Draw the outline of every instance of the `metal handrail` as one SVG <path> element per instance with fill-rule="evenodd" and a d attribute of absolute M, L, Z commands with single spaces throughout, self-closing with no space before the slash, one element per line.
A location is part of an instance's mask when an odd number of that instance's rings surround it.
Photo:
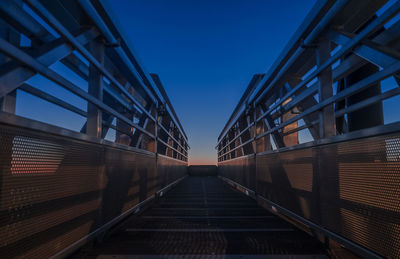
<path fill-rule="evenodd" d="M 6 87 L 1 93 L 3 97 L 18 89 L 86 118 L 90 117 L 89 112 L 36 87 L 24 82 L 28 79 L 38 73 L 80 98 L 93 105 L 106 114 L 111 115 L 110 119 L 116 118 L 128 126 L 137 129 L 133 132 L 124 132 L 132 137 L 138 134 L 137 147 L 141 139 L 141 134 L 145 134 L 156 142 L 160 141 L 157 135 L 158 127 L 168 134 L 170 140 L 182 150 L 182 159 L 187 158 L 187 137 L 171 103 L 168 98 L 162 85 L 157 85 L 153 78 L 145 71 L 131 48 L 115 26 L 114 22 L 105 11 L 103 3 L 94 3 L 84 0 L 80 0 L 76 6 L 80 11 L 71 15 L 87 15 L 84 20 L 86 24 L 77 24 L 81 30 L 77 35 L 73 34 L 68 24 L 58 17 L 60 10 L 47 8 L 41 1 L 33 0 L 25 0 L 21 3 L 17 3 L 12 0 L 5 0 L 10 3 L 1 4 L 0 8 L 17 23 L 16 31 L 20 31 L 32 39 L 38 40 L 45 45 L 34 45 L 26 50 L 18 47 L 7 40 L 0 39 L 0 50 L 12 59 L 10 64 L 17 61 L 24 65 L 11 71 L 10 75 L 16 75 L 22 71 L 27 71 L 26 75 L 19 77 L 15 86 Z M 105 92 L 110 99 L 104 100 L 84 90 L 74 83 L 48 67 L 48 66 L 60 61 L 90 85 L 88 73 L 92 66 L 99 71 L 99 80 L 104 80 L 99 87 L 100 96 Z M 104 52 L 105 64 L 97 59 L 93 51 L 86 49 L 85 45 L 104 36 L 106 42 L 96 42 L 102 47 L 112 48 L 118 56 L 118 60 L 110 59 L 109 55 Z M 159 123 L 158 118 L 169 117 L 177 128 L 178 138 L 171 134 Z M 105 122 L 103 115 L 97 123 L 123 133 L 123 129 Z M 167 103 L 166 113 L 161 115 L 157 114 L 158 105 Z M 108 64 L 117 69 L 116 75 L 108 69 Z M 130 93 L 130 87 L 138 91 L 139 96 Z M 135 123 L 131 117 L 140 117 L 139 123 Z M 154 123 L 154 131 L 146 124 L 150 122 Z M 87 21 L 95 26 L 88 27 Z M 70 12 L 68 8 L 60 11 Z M 123 70 L 119 69 L 117 65 L 123 66 Z M 98 133 L 97 137 L 102 139 L 106 136 L 101 137 Z M 125 87 L 122 82 L 127 82 Z M 52 33 L 53 29 L 57 33 Z M 126 111 L 130 115 L 125 115 Z M 158 152 L 157 147 L 154 152 Z"/>
<path fill-rule="evenodd" d="M 112 83 L 118 87 L 121 92 L 140 108 L 140 110 L 146 114 L 151 120 L 155 121 L 155 118 L 131 95 L 129 93 L 115 78 L 115 77 L 110 74 L 104 67 L 104 66 L 99 63 L 98 60 L 93 57 L 87 49 L 83 47 L 67 29 L 37 0 L 24 0 L 29 4 L 32 9 L 36 10 L 39 14 L 44 19 L 59 33 L 66 39 L 76 48 L 80 51 L 79 52 L 101 71 L 103 75 L 107 77 Z"/>
<path fill-rule="evenodd" d="M 326 31 L 331 22 L 349 1 L 339 0 L 332 4 L 328 9 L 323 7 L 329 4 L 325 1 L 318 2 L 311 14 L 314 18 L 319 16 L 320 20 L 313 27 L 309 24 L 315 23 L 314 19 L 306 18 L 307 24 L 301 26 L 310 27 L 308 34 L 305 34 L 305 29 L 298 29 L 302 33 L 297 33 L 288 45 L 292 50 L 284 49 L 284 55 L 279 58 L 279 62 L 275 62 L 272 68 L 252 90 L 247 91 L 241 99 L 247 101 L 237 105 L 234 111 L 235 116 L 232 115 L 218 138 L 216 149 L 218 150 L 218 160 L 244 144 L 241 144 L 224 153 L 220 151 L 224 150 L 253 126 L 268 116 L 275 119 L 291 111 L 306 100 L 312 98 L 319 91 L 320 83 L 318 77 L 321 73 L 328 69 L 336 62 L 352 52 L 358 53 L 356 48 L 368 43 L 368 49 L 385 54 L 386 61 L 378 60 L 384 65 L 383 69 L 346 88 L 328 98 L 316 102 L 312 105 L 295 113 L 287 120 L 270 126 L 261 132 L 254 131 L 254 138 L 244 139 L 245 143 L 257 140 L 271 133 L 277 133 L 283 137 L 314 126 L 320 124 L 320 120 L 314 120 L 286 132 L 280 132 L 283 128 L 289 125 L 323 110 L 326 107 L 353 95 L 370 86 L 400 71 L 400 61 L 398 53 L 379 45 L 367 38 L 379 30 L 387 22 L 400 12 L 400 2 L 394 3 L 381 14 L 371 21 L 357 33 L 349 36 L 344 32 L 339 32 L 343 37 L 347 37 L 341 48 L 318 65 L 295 85 L 280 97 L 262 113 L 257 115 L 257 110 L 263 100 L 268 97 L 268 93 L 282 83 L 282 77 L 290 77 L 287 73 L 292 66 L 308 48 L 316 48 L 314 41 L 333 30 Z M 356 111 L 373 104 L 400 94 L 399 89 L 393 89 L 384 93 L 366 99 L 356 104 L 338 110 L 333 113 L 334 118 L 341 117 L 348 113 Z M 230 141 L 226 137 L 229 132 L 233 130 L 233 126 L 245 115 L 246 107 L 252 107 L 254 111 L 254 122 L 248 123 L 246 128 L 235 135 Z M 344 77 L 346 67 L 339 66 L 332 70 L 332 83 Z M 363 62 L 359 59 L 351 58 L 351 62 Z M 312 82 L 316 77 L 318 81 L 316 83 Z M 350 65 L 344 61 L 343 65 Z M 220 144 L 225 140 L 225 145 Z M 306 40 L 300 40 L 302 36 Z M 327 12 L 322 14 L 317 12 Z"/>

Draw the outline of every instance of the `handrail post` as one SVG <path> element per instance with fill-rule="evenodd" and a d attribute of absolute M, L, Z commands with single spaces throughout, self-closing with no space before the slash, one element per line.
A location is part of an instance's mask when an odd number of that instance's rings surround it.
<path fill-rule="evenodd" d="M 100 138 L 101 138 L 102 134 L 102 110 L 92 103 L 88 102 L 87 109 L 88 109 L 87 118 L 86 134 Z M 101 72 L 90 62 L 89 69 L 88 93 L 100 101 L 104 100 L 103 99 L 103 76 Z M 104 44 L 98 39 L 90 42 L 90 50 L 93 56 L 97 59 L 100 64 L 104 65 Z"/>
<path fill-rule="evenodd" d="M 334 111 L 333 104 L 329 104 L 331 105 L 326 106 L 319 111 L 319 126 L 320 130 L 319 134 L 320 138 L 324 138 L 336 135 L 335 116 Z M 333 93 L 332 84 L 332 70 L 330 66 L 319 74 L 318 79 L 318 93 L 319 103 L 325 100 L 328 98 L 332 97 Z M 331 42 L 327 39 L 321 39 L 317 47 L 316 52 L 316 58 L 317 68 L 330 58 Z"/>
<path fill-rule="evenodd" d="M 13 44 L 18 46 L 20 43 L 20 34 L 4 21 L 2 19 L 0 22 L 0 38 L 2 38 Z M 15 90 L 1 98 L 0 99 L 0 110 L 6 112 L 11 113 L 15 113 L 16 107 L 16 90 Z M 6 63 L 10 59 L 4 54 L 0 54 L 0 63 L 1 65 Z M 19 1 L 15 1 L 17 5 L 22 5 L 22 2 Z"/>

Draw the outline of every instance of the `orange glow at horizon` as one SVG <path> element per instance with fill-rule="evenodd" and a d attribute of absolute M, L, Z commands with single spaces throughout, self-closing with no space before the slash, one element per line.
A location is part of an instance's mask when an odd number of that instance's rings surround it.
<path fill-rule="evenodd" d="M 217 158 L 201 157 L 190 157 L 189 155 L 189 160 L 188 165 L 217 165 Z"/>

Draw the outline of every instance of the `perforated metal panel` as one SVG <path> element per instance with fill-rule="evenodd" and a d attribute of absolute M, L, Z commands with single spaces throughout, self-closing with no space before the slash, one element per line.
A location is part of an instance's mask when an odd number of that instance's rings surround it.
<path fill-rule="evenodd" d="M 313 159 L 313 149 L 305 149 L 288 152 L 271 154 L 264 156 L 257 156 L 257 192 L 266 198 L 279 204 L 284 204 L 284 207 L 308 219 L 317 219 L 318 215 L 317 206 L 318 199 L 315 197 L 319 195 L 315 183 L 317 179 L 315 176 L 317 164 Z"/>
<path fill-rule="evenodd" d="M 218 163 L 218 174 L 229 178 L 251 189 L 255 189 L 256 183 L 255 167 L 255 163 L 254 156 L 244 156 L 246 157 L 241 157 L 231 160 Z"/>
<path fill-rule="evenodd" d="M 248 174 L 249 177 L 257 177 L 257 185 L 256 192 L 265 198 L 351 241 L 376 253 L 389 258 L 400 258 L 400 134 L 391 134 L 380 136 L 316 146 L 297 150 L 259 155 L 255 158 L 256 168 L 256 174 Z M 248 180 L 236 176 L 246 172 L 249 168 L 243 169 L 242 165 L 237 167 L 238 159 L 220 163 L 219 171 L 225 176 L 245 186 Z"/>
<path fill-rule="evenodd" d="M 387 257 L 396 258 L 400 257 L 400 155 L 399 134 L 393 134 L 348 142 L 344 142 L 320 147 L 319 152 L 325 151 L 332 158 L 326 162 L 326 168 L 320 168 L 321 217 L 321 223 L 329 229 L 359 244 Z"/>
<path fill-rule="evenodd" d="M 184 168 L 176 171 L 172 169 L 167 173 L 163 167 L 157 172 L 155 155 L 126 150 L 98 144 L 86 142 L 12 126 L 0 125 L 0 247 L 0 256 L 6 258 L 15 257 L 46 258 L 60 251 L 98 228 L 153 194 L 158 190 L 182 176 L 186 169 L 186 163 L 168 158 L 163 158 L 175 169 L 179 167 Z"/>

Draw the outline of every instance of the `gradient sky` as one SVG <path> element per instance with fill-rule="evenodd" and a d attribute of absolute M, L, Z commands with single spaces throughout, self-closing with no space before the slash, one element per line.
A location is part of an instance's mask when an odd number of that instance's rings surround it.
<path fill-rule="evenodd" d="M 222 1 L 194 0 L 190 1 L 166 0 L 101 0 L 106 2 L 110 12 L 125 33 L 149 73 L 158 73 L 188 135 L 191 148 L 189 155 L 189 164 L 215 164 L 217 159 L 215 147 L 217 138 L 252 77 L 256 73 L 265 73 L 278 56 L 314 4 L 315 0 L 282 0 L 278 1 L 264 0 L 240 1 L 236 0 Z M 16 114 L 25 117 L 79 132 L 86 121 L 84 117 L 19 90 L 17 96 Z M 26 82 L 83 110 L 87 109 L 87 102 L 37 73 Z M 400 121 L 399 105 L 400 95 L 383 101 L 384 124 Z M 87 92 L 88 83 L 60 62 L 56 62 L 50 68 Z M 392 76 L 381 82 L 381 90 L 385 92 L 398 86 Z M 115 130 L 109 130 L 106 139 L 115 141 Z M 24 4 L 26 11 L 35 17 L 43 26 L 48 27 Z M 299 141 L 304 142 L 311 141 L 311 137 L 303 136 L 299 132 Z M 386 24 L 387 28 L 400 19 L 399 15 Z M 29 40 L 22 38 L 20 43 L 29 47 Z M 391 6 L 396 0 L 390 0 L 387 6 Z M 50 29 L 50 33 L 57 37 L 57 33 Z M 377 12 L 379 16 L 386 7 Z"/>
<path fill-rule="evenodd" d="M 312 0 L 229 0 L 224 1 L 194 0 L 187 1 L 179 0 L 148 0 L 144 1 L 120 0 L 109 0 L 108 4 L 143 63 L 148 72 L 155 73 L 159 75 L 189 138 L 190 150 L 190 164 L 216 164 L 216 152 L 215 147 L 218 136 L 251 79 L 254 73 L 265 73 L 278 56 L 316 1 Z"/>

